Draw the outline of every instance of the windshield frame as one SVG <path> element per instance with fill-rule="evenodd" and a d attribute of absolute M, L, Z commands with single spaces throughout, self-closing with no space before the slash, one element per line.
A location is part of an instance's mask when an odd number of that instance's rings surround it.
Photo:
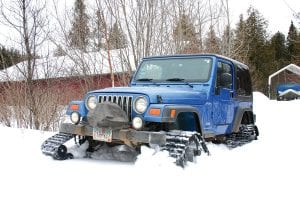
<path fill-rule="evenodd" d="M 210 80 L 213 66 L 214 60 L 212 57 L 208 56 L 182 56 L 178 57 L 167 57 L 149 58 L 143 59 L 138 68 L 132 81 L 132 82 L 137 83 L 166 83 L 171 84 L 169 83 L 174 83 L 178 84 L 187 82 L 192 83 L 205 83 L 209 81 Z M 199 62 L 205 62 L 205 59 L 208 65 L 202 67 L 206 67 L 206 71 L 204 75 L 206 75 L 206 77 L 202 79 L 201 78 L 197 79 L 187 79 L 184 77 L 179 77 L 182 75 L 171 77 L 167 77 L 163 79 L 156 79 L 151 77 L 143 76 L 140 75 L 141 71 L 145 66 L 146 68 L 145 64 L 151 65 L 150 64 L 150 63 L 161 62 L 160 64 L 168 64 L 168 62 L 173 63 L 171 64 L 176 64 L 180 67 L 179 65 L 188 63 L 185 61 L 193 61 L 197 63 L 197 59 Z M 192 67 L 190 68 L 195 67 L 200 70 L 202 66 L 190 66 Z M 184 62 L 178 62 L 178 64 L 176 62 L 176 60 L 180 60 Z M 174 66 L 168 66 L 167 70 L 169 68 L 175 67 Z M 183 66 L 182 69 L 186 69 L 187 66 Z M 162 68 L 165 66 L 158 66 Z M 189 69 L 192 70 L 194 69 Z"/>

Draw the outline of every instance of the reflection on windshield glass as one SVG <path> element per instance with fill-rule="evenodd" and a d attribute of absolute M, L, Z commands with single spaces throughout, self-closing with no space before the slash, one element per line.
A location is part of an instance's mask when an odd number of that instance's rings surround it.
<path fill-rule="evenodd" d="M 169 58 L 167 59 L 163 59 L 147 60 L 142 62 L 136 75 L 135 78 L 136 81 L 158 81 L 156 82 L 163 81 L 161 82 L 169 81 L 167 82 L 174 81 L 202 82 L 206 82 L 209 78 L 212 64 L 212 59 L 208 58 Z"/>

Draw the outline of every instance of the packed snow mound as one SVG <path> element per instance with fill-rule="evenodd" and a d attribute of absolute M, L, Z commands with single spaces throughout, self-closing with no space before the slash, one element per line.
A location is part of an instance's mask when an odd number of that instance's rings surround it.
<path fill-rule="evenodd" d="M 254 92 L 253 93 L 253 97 L 255 102 L 264 102 L 269 100 L 269 98 L 262 93 L 260 92 L 256 91 Z"/>

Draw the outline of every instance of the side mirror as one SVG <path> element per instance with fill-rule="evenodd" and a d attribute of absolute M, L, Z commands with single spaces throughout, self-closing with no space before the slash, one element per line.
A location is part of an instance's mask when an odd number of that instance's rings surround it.
<path fill-rule="evenodd" d="M 231 88 L 232 84 L 232 75 L 229 73 L 222 73 L 220 79 L 220 86 L 223 88 Z"/>

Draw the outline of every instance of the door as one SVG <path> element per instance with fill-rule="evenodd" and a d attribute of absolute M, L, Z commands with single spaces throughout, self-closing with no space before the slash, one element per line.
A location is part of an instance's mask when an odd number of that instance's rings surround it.
<path fill-rule="evenodd" d="M 213 121 L 215 125 L 227 125 L 232 123 L 233 122 L 234 114 L 234 86 L 233 81 L 234 69 L 232 64 L 228 62 L 224 61 L 218 61 L 216 73 L 215 86 L 215 91 L 213 99 Z"/>

